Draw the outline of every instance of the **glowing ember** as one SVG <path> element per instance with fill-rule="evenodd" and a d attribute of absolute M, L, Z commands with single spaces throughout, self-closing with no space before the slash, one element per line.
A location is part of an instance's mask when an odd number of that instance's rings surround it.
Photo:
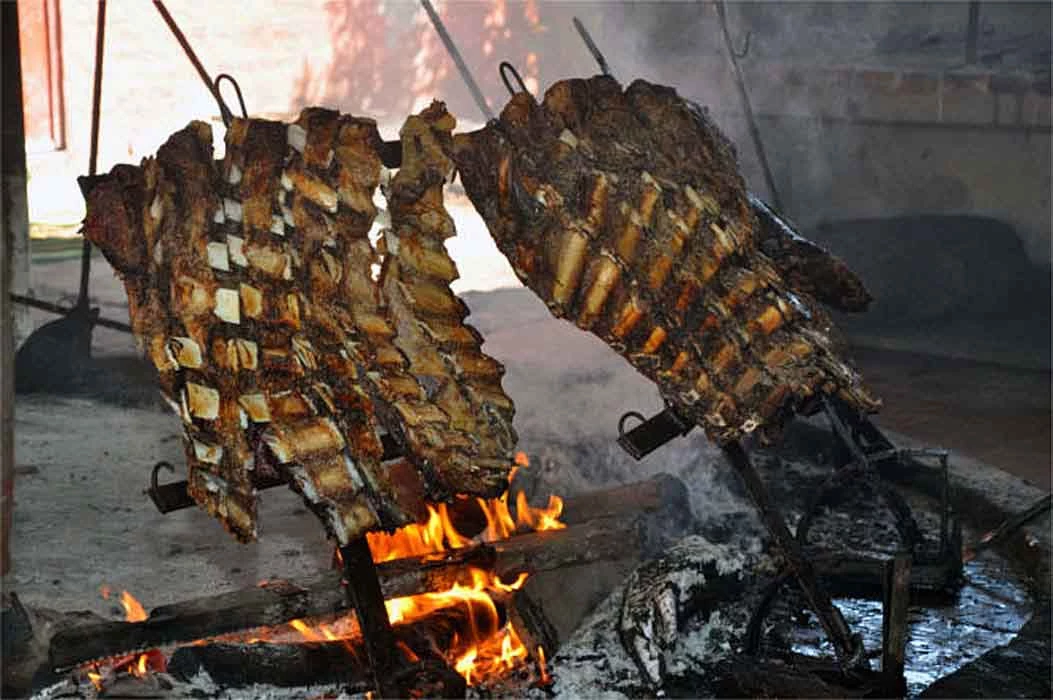
<path fill-rule="evenodd" d="M 158 650 L 150 650 L 144 653 L 114 657 L 100 662 L 90 664 L 83 669 L 88 679 L 97 690 L 102 690 L 105 684 L 105 679 L 113 677 L 122 672 L 141 678 L 154 671 L 165 671 L 167 664 L 165 655 Z M 130 622 L 139 622 L 147 619 L 148 615 L 140 602 L 127 591 L 121 591 L 120 601 L 125 613 L 125 621 Z M 109 586 L 104 585 L 99 588 L 103 599 L 109 600 L 112 591 Z"/>

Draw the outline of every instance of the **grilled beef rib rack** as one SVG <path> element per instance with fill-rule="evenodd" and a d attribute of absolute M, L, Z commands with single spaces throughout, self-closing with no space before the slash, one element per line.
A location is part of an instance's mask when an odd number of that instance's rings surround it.
<path fill-rule="evenodd" d="M 596 334 L 660 387 L 664 398 L 721 445 L 757 431 L 763 437 L 773 437 L 784 419 L 824 394 L 836 395 L 863 413 L 878 406 L 862 386 L 857 374 L 835 354 L 829 336 L 830 320 L 810 295 L 792 287 L 756 245 L 758 223 L 731 145 L 698 107 L 679 97 L 673 89 L 637 80 L 625 91 L 613 78 L 598 76 L 591 79 L 561 81 L 550 88 L 540 104 L 527 92 L 516 93 L 497 120 L 479 131 L 455 136 L 455 157 L 467 194 L 520 279 L 546 302 L 552 313 Z"/>
<path fill-rule="evenodd" d="M 310 107 L 293 123 L 235 118 L 227 132 L 225 158 L 214 161 L 210 127 L 197 121 L 172 136 L 141 168 L 122 165 L 84 183 L 88 207 L 84 230 L 125 281 L 133 332 L 159 372 L 162 394 L 184 423 L 189 494 L 243 542 L 256 538 L 256 488 L 284 479 L 300 494 L 342 548 L 353 601 L 367 634 L 384 638 L 369 646 L 378 680 L 393 672 L 393 645 L 363 534 L 418 520 L 425 504 L 463 494 L 493 497 L 505 488 L 516 440 L 513 403 L 501 388 L 502 366 L 482 352 L 480 334 L 463 322 L 468 310 L 448 287 L 458 273 L 442 243 L 455 229 L 443 205 L 443 186 L 459 171 L 467 193 L 516 273 L 558 315 L 597 335 L 659 386 L 676 432 L 700 425 L 738 470 L 844 662 L 855 653 L 848 628 L 825 594 L 739 444 L 747 435 L 773 441 L 790 415 L 817 410 L 828 396 L 861 416 L 879 406 L 836 350 L 829 318 L 817 300 L 842 308 L 861 309 L 870 300 L 858 279 L 839 261 L 795 235 L 773 211 L 747 193 L 732 146 L 699 107 L 679 97 L 673 89 L 637 80 L 626 91 L 609 76 L 555 83 L 539 104 L 528 92 L 515 94 L 500 116 L 476 132 L 453 135 L 455 121 L 437 101 L 402 128 L 399 169 L 385 189 L 392 222 L 375 249 L 368 236 L 377 212 L 373 197 L 382 177 L 382 155 L 391 155 L 373 121 Z"/>
<path fill-rule="evenodd" d="M 85 232 L 124 278 L 134 331 L 160 373 L 163 394 L 184 422 L 190 494 L 243 541 L 256 537 L 254 476 L 281 469 L 342 546 L 370 529 L 399 527 L 418 518 L 425 498 L 434 502 L 458 494 L 497 496 L 507 482 L 515 439 L 511 424 L 514 406 L 501 387 L 502 366 L 480 351 L 481 336 L 462 321 L 468 311 L 448 287 L 457 274 L 441 243 L 454 229 L 442 203 L 442 185 L 451 168 L 437 140 L 407 139 L 402 168 L 392 184 L 392 229 L 385 233 L 386 256 L 380 286 L 370 272 L 379 259 L 367 235 L 377 212 L 372 198 L 380 180 L 379 137 L 374 122 L 308 108 L 294 124 L 236 119 L 228 132 L 225 159 L 214 164 L 209 127 L 197 122 L 174 135 L 142 169 L 120 166 L 89 189 Z M 439 105 L 407 122 L 407 128 L 449 133 L 454 122 Z M 383 460 L 383 435 L 391 435 L 406 457 Z"/>

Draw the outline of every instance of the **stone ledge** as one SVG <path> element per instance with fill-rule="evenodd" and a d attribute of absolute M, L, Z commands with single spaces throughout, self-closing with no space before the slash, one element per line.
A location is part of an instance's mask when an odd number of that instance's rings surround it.
<path fill-rule="evenodd" d="M 962 71 L 891 69 L 877 67 L 811 66 L 798 64 L 746 63 L 743 68 L 755 111 L 761 115 L 813 116 L 831 119 L 990 126 L 1009 128 L 1051 128 L 1052 103 L 1049 75 L 1031 72 Z M 719 111 L 738 112 L 738 104 L 724 105 L 728 96 L 736 94 L 731 73 L 725 66 L 707 77 L 697 89 L 698 94 L 708 105 L 720 105 Z"/>

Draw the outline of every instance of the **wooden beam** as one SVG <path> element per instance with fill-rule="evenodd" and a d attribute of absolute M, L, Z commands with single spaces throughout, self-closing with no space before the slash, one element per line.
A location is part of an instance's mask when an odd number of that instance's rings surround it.
<path fill-rule="evenodd" d="M 9 545 L 14 488 L 14 451 L 13 447 L 15 326 L 10 294 L 14 286 L 16 251 L 27 250 L 29 231 L 26 188 L 26 170 L 18 12 L 18 5 L 14 2 L 1 2 L 0 31 L 2 35 L 2 71 L 3 97 L 1 158 L 2 183 L 0 193 L 3 216 L 0 249 L 0 517 L 0 575 L 7 575 L 11 566 Z"/>

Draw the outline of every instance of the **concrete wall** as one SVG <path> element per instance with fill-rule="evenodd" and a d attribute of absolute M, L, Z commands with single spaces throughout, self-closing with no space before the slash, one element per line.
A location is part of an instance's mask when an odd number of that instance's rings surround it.
<path fill-rule="evenodd" d="M 729 19 L 736 41 L 751 33 L 750 50 L 742 62 L 787 213 L 805 228 L 826 219 L 932 212 L 974 213 L 995 216 L 1016 225 L 1031 259 L 1042 264 L 1050 262 L 1050 3 L 981 3 L 974 62 L 967 64 L 968 3 L 730 3 Z M 221 3 L 172 0 L 167 4 L 211 73 L 230 72 L 240 80 L 250 111 L 277 117 L 295 114 L 304 104 L 321 104 L 377 117 L 390 135 L 404 116 L 434 96 L 444 98 L 466 128 L 479 122 L 479 113 L 430 27 L 412 0 L 283 0 L 279 2 Z M 566 76 L 593 74 L 597 69 L 569 23 L 572 15 L 584 18 L 620 80 L 644 77 L 678 86 L 682 93 L 707 104 L 740 147 L 744 170 L 754 189 L 764 192 L 711 6 L 695 3 L 457 2 L 437 3 L 492 104 L 499 107 L 507 96 L 497 77 L 496 63 L 507 58 L 518 66 L 532 88 Z M 212 120 L 222 140 L 217 108 L 149 2 L 111 0 L 108 21 L 99 169 L 151 155 L 167 135 L 196 118 Z M 73 178 L 86 170 L 95 3 L 79 0 L 62 2 L 68 149 L 31 157 L 30 206 L 34 220 L 77 221 L 83 212 Z"/>

